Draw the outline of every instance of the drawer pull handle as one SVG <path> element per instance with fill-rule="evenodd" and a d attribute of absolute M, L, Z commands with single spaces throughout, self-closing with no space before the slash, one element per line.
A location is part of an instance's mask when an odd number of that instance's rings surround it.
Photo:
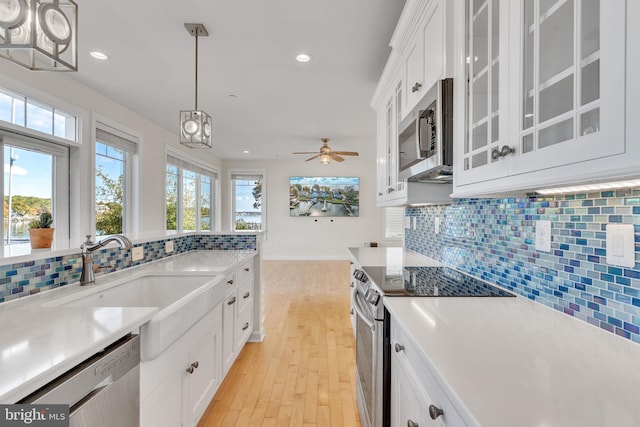
<path fill-rule="evenodd" d="M 245 323 L 242 329 L 243 331 L 247 329 L 248 329 L 249 325 L 248 321 L 247 323 Z"/>
<path fill-rule="evenodd" d="M 236 297 L 234 297 L 230 299 L 227 303 L 229 305 L 231 305 L 235 303 L 236 301 Z"/>
<path fill-rule="evenodd" d="M 230 285 L 232 285 L 234 282 L 234 280 L 232 279 L 226 282 Z"/>
<path fill-rule="evenodd" d="M 196 361 L 192 363 L 191 366 L 196 369 L 199 367 L 199 363 L 200 362 Z"/>
<path fill-rule="evenodd" d="M 195 370 L 192 366 L 189 366 L 186 370 L 186 372 L 190 373 L 188 374 L 193 374 Z"/>
<path fill-rule="evenodd" d="M 418 423 L 413 421 L 414 420 L 409 419 L 407 422 L 407 427 L 419 427 L 419 425 Z"/>
<path fill-rule="evenodd" d="M 192 363 L 191 364 L 186 370 L 189 374 L 193 374 L 196 368 L 197 369 L 199 365 L 199 363 L 200 362 L 196 361 Z"/>
<path fill-rule="evenodd" d="M 250 292 L 246 292 L 243 296 L 243 299 L 245 299 L 249 298 L 250 294 Z"/>
<path fill-rule="evenodd" d="M 250 270 L 250 268 L 248 267 L 244 269 L 244 271 L 249 272 Z"/>
<path fill-rule="evenodd" d="M 430 405 L 429 406 L 429 414 L 431 419 L 434 420 L 443 415 L 444 415 L 444 411 L 436 406 L 432 404 Z"/>
<path fill-rule="evenodd" d="M 405 347 L 402 345 L 398 343 L 396 343 L 395 346 L 395 351 L 398 353 L 404 350 Z"/>

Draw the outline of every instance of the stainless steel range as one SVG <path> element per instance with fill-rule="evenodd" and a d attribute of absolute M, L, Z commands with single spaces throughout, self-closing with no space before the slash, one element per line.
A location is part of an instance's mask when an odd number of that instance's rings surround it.
<path fill-rule="evenodd" d="M 390 315 L 382 303 L 383 298 L 398 297 L 509 297 L 514 295 L 488 283 L 448 267 L 411 267 L 397 268 L 375 267 L 364 267 L 354 271 L 355 286 L 353 293 L 353 304 L 356 314 L 356 346 L 357 398 L 361 422 L 364 427 L 390 427 L 390 388 L 391 368 Z"/>

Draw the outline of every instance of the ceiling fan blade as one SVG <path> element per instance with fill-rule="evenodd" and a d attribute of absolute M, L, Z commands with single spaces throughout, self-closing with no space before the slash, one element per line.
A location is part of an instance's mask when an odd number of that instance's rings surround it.
<path fill-rule="evenodd" d="M 329 156 L 334 160 L 338 162 L 343 162 L 344 160 L 345 159 L 341 157 L 334 152 L 332 153 L 330 153 Z"/>
<path fill-rule="evenodd" d="M 316 154 L 319 152 L 315 151 L 313 152 L 294 152 L 291 154 Z"/>
<path fill-rule="evenodd" d="M 305 160 L 307 162 L 311 160 L 315 159 L 321 156 L 321 154 L 317 154 L 317 155 L 311 157 Z"/>
<path fill-rule="evenodd" d="M 358 152 L 346 151 L 333 151 L 333 153 L 341 155 L 352 156 L 359 156 L 359 154 Z"/>

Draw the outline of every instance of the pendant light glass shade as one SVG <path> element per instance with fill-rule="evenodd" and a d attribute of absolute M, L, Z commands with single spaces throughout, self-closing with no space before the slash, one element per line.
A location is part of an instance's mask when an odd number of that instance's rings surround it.
<path fill-rule="evenodd" d="M 210 115 L 203 111 L 198 109 L 197 101 L 198 97 L 198 37 L 203 36 L 209 36 L 206 28 L 201 24 L 185 24 L 185 27 L 196 40 L 195 59 L 195 106 L 194 110 L 186 110 L 180 111 L 180 143 L 191 148 L 212 148 L 212 120 Z"/>
<path fill-rule="evenodd" d="M 77 16 L 78 8 L 76 2 L 69 0 L 0 0 L 0 56 L 31 70 L 58 71 L 77 71 Z"/>
<path fill-rule="evenodd" d="M 191 148 L 212 148 L 212 143 L 211 133 L 212 125 L 211 117 L 206 112 L 199 110 L 189 110 L 185 111 L 180 111 L 180 143 Z"/>

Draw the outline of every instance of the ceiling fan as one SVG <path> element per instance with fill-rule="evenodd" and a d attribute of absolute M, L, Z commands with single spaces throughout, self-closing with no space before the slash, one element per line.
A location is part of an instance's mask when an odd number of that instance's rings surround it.
<path fill-rule="evenodd" d="M 346 151 L 333 151 L 328 145 L 329 138 L 323 138 L 320 140 L 324 143 L 318 152 L 295 152 L 291 154 L 316 154 L 304 161 L 309 161 L 314 159 L 320 157 L 321 164 L 330 164 L 330 158 L 338 162 L 342 162 L 346 159 L 340 156 L 357 156 L 360 154 L 358 152 Z"/>

